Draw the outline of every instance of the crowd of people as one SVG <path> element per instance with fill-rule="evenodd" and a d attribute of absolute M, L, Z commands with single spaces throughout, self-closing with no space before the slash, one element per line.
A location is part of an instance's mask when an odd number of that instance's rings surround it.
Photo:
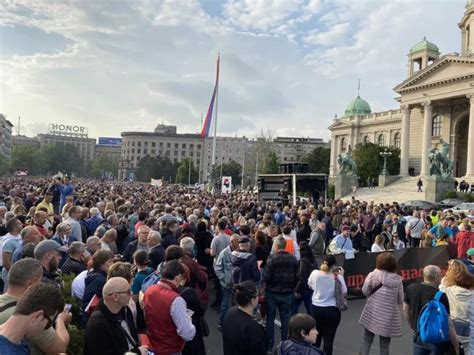
<path fill-rule="evenodd" d="M 210 331 L 205 314 L 217 311 L 223 354 L 332 354 L 341 314 L 347 308 L 345 271 L 336 261 L 336 254 L 352 260 L 359 253 L 376 253 L 376 268 L 365 279 L 361 289 L 367 300 L 359 320 L 362 341 L 352 349 L 368 355 L 375 336 L 380 336 L 380 354 L 389 354 L 390 339 L 402 336 L 402 316 L 406 317 L 413 331 L 414 354 L 438 354 L 474 351 L 474 342 L 469 343 L 470 328 L 474 327 L 474 212 L 456 214 L 452 212 L 411 210 L 396 203 L 378 205 L 356 200 L 313 201 L 299 198 L 296 205 L 275 201 L 260 202 L 257 196 L 247 191 L 215 196 L 203 190 L 177 185 L 158 187 L 140 183 L 74 180 L 58 175 L 51 178 L 5 178 L 0 184 L 0 264 L 2 272 L 0 294 L 0 354 L 66 353 L 70 340 L 68 326 L 72 323 L 84 330 L 84 354 L 206 354 L 206 339 Z M 449 265 L 429 265 L 423 268 L 423 282 L 410 284 L 405 290 L 392 252 L 406 248 L 430 248 L 439 246 L 446 248 L 450 256 Z M 438 343 L 428 342 L 419 325 L 425 306 L 435 298 L 444 305 L 449 336 Z M 63 303 L 64 275 L 70 275 L 74 305 Z M 278 311 L 280 325 L 279 342 L 274 335 Z M 71 315 L 71 307 L 79 311 Z"/>

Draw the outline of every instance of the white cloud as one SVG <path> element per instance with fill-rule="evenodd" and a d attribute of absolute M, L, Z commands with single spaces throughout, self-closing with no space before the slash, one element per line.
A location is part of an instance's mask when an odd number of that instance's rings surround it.
<path fill-rule="evenodd" d="M 318 44 L 327 46 L 332 45 L 337 45 L 341 43 L 345 38 L 346 34 L 347 34 L 350 27 L 350 23 L 344 22 L 346 23 L 341 23 L 333 25 L 327 32 L 319 32 L 315 31 L 311 33 L 304 38 L 304 42 L 309 44 L 318 45 Z"/>

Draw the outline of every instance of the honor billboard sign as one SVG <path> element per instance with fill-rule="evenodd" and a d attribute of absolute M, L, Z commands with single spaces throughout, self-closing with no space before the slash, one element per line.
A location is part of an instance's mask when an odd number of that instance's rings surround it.
<path fill-rule="evenodd" d="M 53 124 L 49 124 L 48 132 L 49 134 L 65 136 L 84 137 L 88 137 L 88 128 L 85 127 L 72 125 L 56 123 L 51 123 Z"/>

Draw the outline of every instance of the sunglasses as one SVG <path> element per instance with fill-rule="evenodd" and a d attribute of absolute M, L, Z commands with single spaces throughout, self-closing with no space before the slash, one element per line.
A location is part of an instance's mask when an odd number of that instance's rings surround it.
<path fill-rule="evenodd" d="M 55 316 L 52 320 L 49 315 L 48 315 L 44 312 L 43 311 L 43 316 L 48 322 L 46 326 L 45 325 L 45 329 L 47 329 L 51 328 L 54 323 L 55 323 L 56 318 Z"/>

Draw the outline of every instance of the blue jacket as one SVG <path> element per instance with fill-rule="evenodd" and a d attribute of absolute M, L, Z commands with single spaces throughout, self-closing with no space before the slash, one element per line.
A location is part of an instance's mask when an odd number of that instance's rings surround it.
<path fill-rule="evenodd" d="M 91 269 L 86 276 L 85 280 L 85 284 L 84 295 L 82 301 L 82 306 L 84 311 L 95 294 L 102 299 L 102 290 L 106 282 L 106 277 L 107 277 L 106 273 L 101 270 L 96 271 Z"/>
<path fill-rule="evenodd" d="M 87 225 L 88 235 L 90 236 L 94 235 L 95 232 L 97 228 L 104 220 L 103 218 L 98 215 L 95 215 L 85 221 Z"/>

